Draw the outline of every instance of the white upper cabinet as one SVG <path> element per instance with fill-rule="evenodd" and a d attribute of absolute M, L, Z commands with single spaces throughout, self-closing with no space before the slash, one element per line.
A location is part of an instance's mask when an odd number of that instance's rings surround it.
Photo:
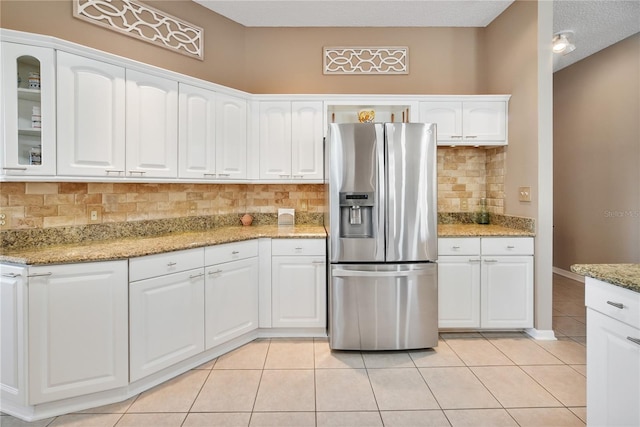
<path fill-rule="evenodd" d="M 323 176 L 323 105 L 321 101 L 261 101 L 259 109 L 260 176 L 261 180 L 321 180 Z"/>
<path fill-rule="evenodd" d="M 216 141 L 215 134 L 216 128 L 215 123 L 216 101 L 214 92 L 180 83 L 179 91 L 179 178 L 216 178 Z"/>
<path fill-rule="evenodd" d="M 292 144 L 291 148 L 292 174 L 294 179 L 315 179 L 319 180 L 323 179 L 323 123 L 322 102 L 317 101 L 299 102 L 292 102 L 291 107 L 292 116 L 291 125 Z"/>
<path fill-rule="evenodd" d="M 2 99 L 3 123 L 1 161 L 2 175 L 30 176 L 52 176 L 56 174 L 56 163 L 55 74 L 54 50 L 50 48 L 37 47 L 14 43 L 2 42 Z"/>
<path fill-rule="evenodd" d="M 216 172 L 217 178 L 236 179 L 243 179 L 247 177 L 247 101 L 241 98 L 224 94 L 216 94 Z"/>
<path fill-rule="evenodd" d="M 453 146 L 453 145 L 470 146 L 493 145 L 507 145 L 507 100 L 460 100 L 451 99 L 439 101 L 437 100 L 420 102 L 420 122 L 437 123 L 437 133 L 438 145 Z"/>
<path fill-rule="evenodd" d="M 58 95 L 57 99 L 58 119 L 58 175 L 83 176 L 125 176 L 125 68 L 63 52 L 57 52 L 57 73 Z"/>
<path fill-rule="evenodd" d="M 126 161 L 127 176 L 142 178 L 177 178 L 178 164 L 177 160 L 178 146 L 178 81 L 171 80 L 132 70 L 126 70 Z"/>

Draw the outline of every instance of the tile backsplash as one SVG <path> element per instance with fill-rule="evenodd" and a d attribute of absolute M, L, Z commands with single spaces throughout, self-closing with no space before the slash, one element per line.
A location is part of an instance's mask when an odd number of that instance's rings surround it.
<path fill-rule="evenodd" d="M 6 215 L 4 229 L 30 229 L 108 223 L 232 214 L 255 213 L 276 213 L 279 207 L 292 208 L 301 213 L 322 213 L 324 208 L 324 189 L 322 184 L 147 184 L 125 183 L 20 183 L 0 183 L 0 211 Z"/>
<path fill-rule="evenodd" d="M 143 183 L 81 183 L 12 182 L 0 184 L 0 211 L 6 215 L 5 224 L 0 229 L 5 230 L 31 229 L 163 219 L 249 213 L 276 214 L 278 208 L 295 208 L 297 213 L 317 214 L 324 212 L 325 197 L 323 184 L 193 184 L 173 183 L 167 184 Z M 489 211 L 496 214 L 504 214 L 504 188 L 506 147 L 489 148 L 459 148 L 439 147 L 437 159 L 438 177 L 438 212 L 476 212 L 481 197 L 487 197 Z"/>

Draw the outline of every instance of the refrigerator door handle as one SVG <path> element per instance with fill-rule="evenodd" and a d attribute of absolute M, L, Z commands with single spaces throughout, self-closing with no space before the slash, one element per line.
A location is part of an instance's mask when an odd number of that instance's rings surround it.
<path fill-rule="evenodd" d="M 426 270 L 393 271 L 373 271 L 351 270 L 333 269 L 331 275 L 334 277 L 407 277 L 424 275 Z"/>

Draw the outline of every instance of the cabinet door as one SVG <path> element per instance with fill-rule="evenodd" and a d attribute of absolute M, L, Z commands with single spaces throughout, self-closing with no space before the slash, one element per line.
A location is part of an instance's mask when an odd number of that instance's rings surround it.
<path fill-rule="evenodd" d="M 222 179 L 244 179 L 247 175 L 247 103 L 244 99 L 222 94 L 216 94 L 216 170 L 217 178 Z"/>
<path fill-rule="evenodd" d="M 211 266 L 206 268 L 205 308 L 206 316 L 206 349 L 211 348 L 258 328 L 258 260 L 256 257 Z"/>
<path fill-rule="evenodd" d="M 18 405 L 26 405 L 26 364 L 25 341 L 27 337 L 27 324 L 25 316 L 28 312 L 27 277 L 28 271 L 26 267 L 20 267 L 9 265 L 1 265 L 0 284 L 0 369 L 1 399 L 6 402 L 12 402 Z"/>
<path fill-rule="evenodd" d="M 183 272 L 132 282 L 129 287 L 130 305 L 129 309 L 130 335 L 130 380 L 134 381 L 161 370 L 194 355 L 204 351 L 204 274 L 201 268 Z"/>
<path fill-rule="evenodd" d="M 125 68 L 63 52 L 57 52 L 57 69 L 58 95 L 57 99 L 58 117 L 58 174 L 77 176 L 124 176 L 125 172 Z"/>
<path fill-rule="evenodd" d="M 211 91 L 184 84 L 179 84 L 179 178 L 216 178 L 216 165 L 215 112 L 216 108 L 215 93 Z"/>
<path fill-rule="evenodd" d="M 479 141 L 506 142 L 506 103 L 501 101 L 479 101 L 477 102 L 463 102 L 463 133 L 465 141 L 470 142 Z"/>
<path fill-rule="evenodd" d="M 38 47 L 2 42 L 2 109 L 3 119 L 1 160 L 2 173 L 8 175 L 56 175 L 56 126 L 54 49 Z"/>
<path fill-rule="evenodd" d="M 153 177 L 160 177 L 173 178 L 177 177 L 178 131 L 177 127 L 178 119 L 178 82 L 131 70 L 126 70 L 126 163 L 127 175 L 138 178 Z"/>
<path fill-rule="evenodd" d="M 587 348 L 587 419 L 588 425 L 597 426 L 636 426 L 640 425 L 640 359 L 640 344 L 633 342 L 629 338 L 640 339 L 640 329 L 625 324 L 589 308 L 587 312 L 587 334 L 589 342 Z"/>
<path fill-rule="evenodd" d="M 438 256 L 438 326 L 442 328 L 450 328 L 463 327 L 476 328 L 480 327 L 480 256 Z"/>
<path fill-rule="evenodd" d="M 127 284 L 127 261 L 104 262 L 32 267 L 29 271 L 29 405 L 73 397 L 124 386 L 128 383 Z"/>
<path fill-rule="evenodd" d="M 292 175 L 291 164 L 291 151 L 292 147 L 291 132 L 291 102 L 284 101 L 284 102 L 260 102 L 259 123 L 260 159 L 260 179 L 290 179 Z"/>
<path fill-rule="evenodd" d="M 437 127 L 437 138 L 438 142 L 445 141 L 449 143 L 462 142 L 462 102 L 446 102 L 420 102 L 420 121 L 428 123 L 436 123 Z"/>
<path fill-rule="evenodd" d="M 323 102 L 291 102 L 291 108 L 292 116 L 291 120 L 292 148 L 292 179 L 316 180 L 320 180 L 324 177 L 323 170 L 323 154 L 324 150 L 323 143 Z"/>
<path fill-rule="evenodd" d="M 323 256 L 275 256 L 272 260 L 272 327 L 326 327 L 326 281 L 325 260 Z"/>
<path fill-rule="evenodd" d="M 482 257 L 481 278 L 481 328 L 528 328 L 533 327 L 533 256 L 499 256 L 497 257 Z"/>

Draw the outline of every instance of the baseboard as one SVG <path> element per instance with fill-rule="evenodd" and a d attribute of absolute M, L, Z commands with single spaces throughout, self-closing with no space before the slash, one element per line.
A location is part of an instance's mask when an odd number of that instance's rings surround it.
<path fill-rule="evenodd" d="M 552 273 L 557 274 L 570 279 L 583 283 L 585 282 L 585 280 L 584 276 L 556 267 L 553 267 Z"/>
<path fill-rule="evenodd" d="M 526 334 L 537 340 L 541 340 L 550 341 L 557 340 L 557 339 L 553 330 L 540 330 L 533 328 L 528 328 L 524 330 Z"/>

